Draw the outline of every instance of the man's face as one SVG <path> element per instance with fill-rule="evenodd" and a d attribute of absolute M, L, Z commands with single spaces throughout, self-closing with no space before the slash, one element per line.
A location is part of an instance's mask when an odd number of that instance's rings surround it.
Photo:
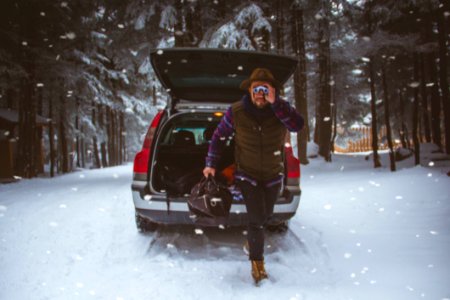
<path fill-rule="evenodd" d="M 249 88 L 249 92 L 251 96 L 251 99 L 254 105 L 258 108 L 263 108 L 269 104 L 270 103 L 264 99 L 268 96 L 268 95 L 264 93 L 264 89 L 257 89 L 257 91 L 254 90 L 255 88 L 260 87 L 264 87 L 268 90 L 273 87 L 270 83 L 263 81 L 256 81 L 252 82 Z"/>

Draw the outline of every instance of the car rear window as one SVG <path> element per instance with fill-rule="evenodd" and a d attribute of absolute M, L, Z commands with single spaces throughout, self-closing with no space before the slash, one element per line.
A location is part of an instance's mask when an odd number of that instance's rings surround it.
<path fill-rule="evenodd" d="M 190 146 L 205 145 L 209 144 L 215 129 L 220 121 L 220 117 L 214 116 L 214 113 L 200 113 L 198 114 L 186 114 L 177 116 L 170 120 L 164 129 L 161 134 L 160 144 L 163 145 L 186 146 Z"/>

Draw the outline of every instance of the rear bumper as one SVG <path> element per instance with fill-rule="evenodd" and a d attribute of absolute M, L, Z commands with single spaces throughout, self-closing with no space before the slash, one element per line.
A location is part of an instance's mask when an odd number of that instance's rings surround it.
<path fill-rule="evenodd" d="M 153 222 L 164 224 L 194 224 L 193 219 L 191 218 L 186 199 L 182 197 L 170 200 L 169 208 L 165 196 L 161 195 L 152 195 L 144 197 L 142 185 L 133 184 L 132 189 L 132 194 L 136 212 L 141 216 Z M 299 206 L 301 193 L 300 188 L 286 190 L 284 194 L 277 201 L 274 208 L 273 218 L 274 222 L 286 221 L 294 216 Z M 238 226 L 247 225 L 247 214 L 245 204 L 242 202 L 233 202 L 228 219 L 227 225 L 232 226 Z"/>

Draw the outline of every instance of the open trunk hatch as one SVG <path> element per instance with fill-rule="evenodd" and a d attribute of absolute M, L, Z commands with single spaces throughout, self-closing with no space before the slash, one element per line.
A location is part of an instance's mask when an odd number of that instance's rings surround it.
<path fill-rule="evenodd" d="M 254 68 L 268 68 L 280 83 L 284 84 L 294 72 L 297 66 L 297 60 L 293 57 L 259 52 L 224 49 L 178 48 L 153 50 L 150 55 L 151 63 L 158 78 L 174 99 L 180 99 L 198 102 L 225 102 L 230 103 L 240 98 L 244 92 L 238 88 L 241 82 L 249 77 Z"/>

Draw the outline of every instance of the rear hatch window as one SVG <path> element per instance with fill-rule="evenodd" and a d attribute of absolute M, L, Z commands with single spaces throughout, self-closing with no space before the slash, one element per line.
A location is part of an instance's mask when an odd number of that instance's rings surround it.
<path fill-rule="evenodd" d="M 201 102 L 223 102 L 230 103 L 241 98 L 243 91 L 239 89 L 240 83 L 249 77 L 254 68 L 268 68 L 280 83 L 284 84 L 294 72 L 297 66 L 297 59 L 287 56 L 251 51 L 216 49 L 207 49 L 171 48 L 152 51 L 150 55 L 152 65 L 158 78 L 173 98 Z"/>

